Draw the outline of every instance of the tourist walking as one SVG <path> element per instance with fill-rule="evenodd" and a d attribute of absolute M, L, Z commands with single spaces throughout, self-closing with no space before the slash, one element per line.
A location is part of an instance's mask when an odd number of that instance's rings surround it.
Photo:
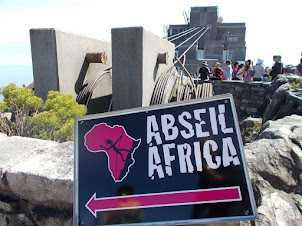
<path fill-rule="evenodd" d="M 272 82 L 275 79 L 278 74 L 283 74 L 283 63 L 281 61 L 281 57 L 280 55 L 276 55 L 274 56 L 273 57 L 273 61 L 275 62 L 273 68 L 272 66 L 272 70 L 270 74 L 272 77 Z"/>
<path fill-rule="evenodd" d="M 253 81 L 261 81 L 264 73 L 265 73 L 265 66 L 263 64 L 263 60 L 259 59 L 258 58 L 256 65 L 254 67 L 254 72 Z"/>

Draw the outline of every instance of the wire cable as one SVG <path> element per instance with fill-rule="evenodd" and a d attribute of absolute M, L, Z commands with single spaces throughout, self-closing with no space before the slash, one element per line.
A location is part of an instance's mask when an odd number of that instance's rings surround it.
<path fill-rule="evenodd" d="M 180 33 L 176 34 L 181 36 L 178 36 L 168 41 L 170 41 L 171 42 L 188 34 L 200 28 L 198 27 L 193 27 L 195 28 L 185 31 L 187 32 L 182 34 Z"/>
<path fill-rule="evenodd" d="M 174 48 L 176 49 L 185 43 L 198 34 L 206 28 L 204 27 L 199 31 L 197 32 L 189 38 L 187 39 L 183 42 Z"/>
<path fill-rule="evenodd" d="M 179 35 L 190 31 L 191 30 L 195 29 L 197 27 L 192 27 L 192 28 L 188 30 L 184 30 L 183 32 L 179 33 L 176 34 L 169 37 L 167 36 L 168 37 L 164 37 L 164 39 L 168 39 L 166 40 L 173 38 L 174 38 L 174 37 Z"/>
<path fill-rule="evenodd" d="M 173 62 L 173 64 L 164 72 L 166 73 L 173 68 L 176 63 L 183 57 L 185 56 L 185 55 L 192 47 L 206 32 L 209 28 L 208 26 L 207 29 L 193 42 L 191 46 L 188 47 L 184 53 Z"/>
<path fill-rule="evenodd" d="M 191 44 L 191 47 L 190 45 L 184 53 L 183 51 L 183 54 L 177 59 L 181 59 L 192 47 L 206 32 L 209 28 L 208 26 L 205 31 Z"/>

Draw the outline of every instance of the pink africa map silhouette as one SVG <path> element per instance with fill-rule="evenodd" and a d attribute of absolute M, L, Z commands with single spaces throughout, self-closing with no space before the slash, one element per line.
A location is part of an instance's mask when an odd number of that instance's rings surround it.
<path fill-rule="evenodd" d="M 115 182 L 120 182 L 129 174 L 130 168 L 135 162 L 133 155 L 135 151 L 140 145 L 141 139 L 135 139 L 128 135 L 124 127 L 119 125 L 110 126 L 105 123 L 100 123 L 102 124 L 95 125 L 90 131 L 86 133 L 85 138 L 85 145 L 90 152 L 105 152 L 108 158 L 108 168 Z"/>

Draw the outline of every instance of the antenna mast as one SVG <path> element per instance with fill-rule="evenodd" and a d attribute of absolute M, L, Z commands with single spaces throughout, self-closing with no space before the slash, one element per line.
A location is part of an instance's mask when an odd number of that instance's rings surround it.
<path fill-rule="evenodd" d="M 183 10 L 185 11 L 181 12 L 183 13 L 184 19 L 186 24 L 188 25 L 190 22 L 189 16 L 188 15 L 188 11 Z"/>

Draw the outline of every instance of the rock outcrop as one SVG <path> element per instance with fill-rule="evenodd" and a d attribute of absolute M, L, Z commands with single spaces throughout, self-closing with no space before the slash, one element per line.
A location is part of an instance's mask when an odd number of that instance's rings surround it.
<path fill-rule="evenodd" d="M 263 115 L 263 122 L 266 122 L 268 120 L 276 120 L 293 114 L 302 115 L 302 92 L 298 90 L 291 87 L 289 83 L 294 82 L 296 78 L 299 78 L 299 76 L 290 76 L 278 75 L 275 80 L 271 83 L 270 90 L 270 94 L 271 100 L 266 109 Z"/>
<path fill-rule="evenodd" d="M 302 116 L 293 115 L 274 121 L 269 121 L 264 125 L 261 133 L 256 141 L 249 143 L 244 147 L 245 151 L 258 209 L 259 216 L 256 225 L 302 225 L 302 136 Z"/>
<path fill-rule="evenodd" d="M 4 134 L 0 133 L 0 195 L 0 225 L 71 225 L 72 221 L 73 191 L 73 142 L 68 142 L 60 144 L 55 142 L 22 137 L 8 137 Z"/>
<path fill-rule="evenodd" d="M 0 134 L 0 221 L 0 225 L 44 225 L 48 226 L 59 225 L 72 225 L 73 181 L 73 141 L 60 144 L 52 141 L 46 141 L 21 137 L 8 137 L 4 134 Z M 249 143 L 244 147 L 258 210 L 258 218 L 255 225 L 302 225 L 302 116 L 293 115 L 274 121 L 267 121 L 264 125 L 257 141 Z M 250 222 L 235 222 L 227 225 L 250 225 Z"/>

